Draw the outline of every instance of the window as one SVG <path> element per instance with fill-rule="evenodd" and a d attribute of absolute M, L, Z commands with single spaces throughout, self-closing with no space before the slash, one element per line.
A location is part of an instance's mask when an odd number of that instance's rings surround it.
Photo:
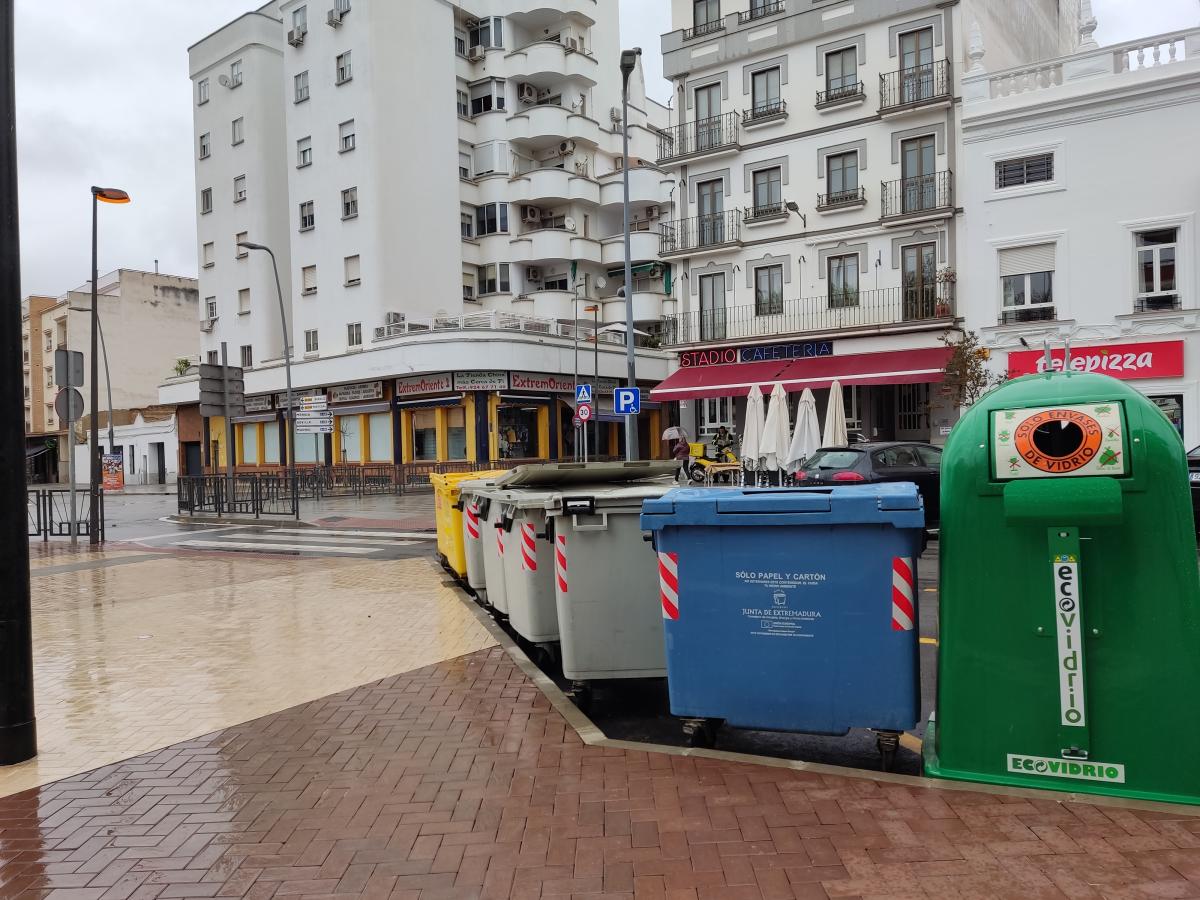
<path fill-rule="evenodd" d="M 336 432 L 340 443 L 340 459 L 342 463 L 362 461 L 362 450 L 361 415 L 351 415 L 337 416 Z"/>
<path fill-rule="evenodd" d="M 347 51 L 338 55 L 336 59 L 336 83 L 340 85 L 352 79 L 353 75 L 352 68 L 351 52 Z"/>
<path fill-rule="evenodd" d="M 204 78 L 197 81 L 197 105 L 205 105 L 209 100 L 209 78 Z"/>
<path fill-rule="evenodd" d="M 829 257 L 828 264 L 829 296 L 828 298 L 829 308 L 857 307 L 859 301 L 858 290 L 859 261 L 858 254 Z"/>
<path fill-rule="evenodd" d="M 344 257 L 345 286 L 354 286 L 361 283 L 360 257 L 356 255 Z"/>
<path fill-rule="evenodd" d="M 347 345 L 352 348 L 357 347 L 361 347 L 362 343 L 362 328 L 361 323 L 351 323 L 347 325 Z"/>
<path fill-rule="evenodd" d="M 494 18 L 482 18 L 469 32 L 469 42 L 471 47 L 496 48 L 503 47 L 503 41 L 502 18 L 496 17 Z"/>
<path fill-rule="evenodd" d="M 755 315 L 778 315 L 783 313 L 783 265 L 775 265 L 756 268 L 754 273 L 755 291 Z"/>
<path fill-rule="evenodd" d="M 205 301 L 205 307 L 206 317 L 209 321 L 217 318 L 217 307 L 216 296 L 211 297 L 207 297 Z"/>
<path fill-rule="evenodd" d="M 505 263 L 484 265 L 478 267 L 478 284 L 480 294 L 505 293 L 510 292 L 509 264 Z"/>
<path fill-rule="evenodd" d="M 302 267 L 302 295 L 310 295 L 316 293 L 317 289 L 317 270 L 315 265 L 311 265 Z"/>
<path fill-rule="evenodd" d="M 468 153 L 459 152 L 459 177 L 463 179 L 471 179 L 471 155 Z"/>
<path fill-rule="evenodd" d="M 437 460 L 437 410 L 427 410 L 419 409 L 412 412 L 413 458 L 417 460 Z"/>
<path fill-rule="evenodd" d="M 211 213 L 213 208 L 212 201 L 212 188 L 206 188 L 201 190 L 200 201 L 200 208 L 201 214 L 206 214 Z"/>
<path fill-rule="evenodd" d="M 392 446 L 392 415 L 387 412 L 371 414 L 368 419 L 369 459 L 374 462 L 389 462 L 393 459 Z"/>
<path fill-rule="evenodd" d="M 753 212 L 755 216 L 768 215 L 783 212 L 783 207 L 781 193 L 781 180 L 782 176 L 780 166 L 753 172 L 753 191 L 754 205 Z"/>
<path fill-rule="evenodd" d="M 252 345 L 242 345 L 240 349 L 240 356 L 241 366 L 244 368 L 251 368 L 253 365 Z"/>
<path fill-rule="evenodd" d="M 505 81 L 500 79 L 489 79 L 471 87 L 471 114 L 476 115 L 493 110 L 505 110 Z"/>
<path fill-rule="evenodd" d="M 297 167 L 302 168 L 311 165 L 313 160 L 312 153 L 312 143 L 311 136 L 307 136 L 297 140 Z"/>
<path fill-rule="evenodd" d="M 351 187 L 342 191 L 341 195 L 343 212 L 341 218 L 346 219 L 357 217 L 358 213 L 357 187 Z"/>
<path fill-rule="evenodd" d="M 752 112 L 755 117 L 770 115 L 781 111 L 780 82 L 780 70 L 777 66 L 766 70 L 754 73 L 752 77 Z"/>
<path fill-rule="evenodd" d="M 448 460 L 463 460 L 467 459 L 466 430 L 466 411 L 463 406 L 451 407 L 446 410 L 447 428 L 447 444 L 446 455 Z"/>
<path fill-rule="evenodd" d="M 244 140 L 244 119 L 240 117 L 232 121 L 231 131 L 232 145 L 240 145 Z"/>
<path fill-rule="evenodd" d="M 354 150 L 356 146 L 356 139 L 355 120 L 351 119 L 339 125 L 339 152 L 346 152 Z"/>
<path fill-rule="evenodd" d="M 300 103 L 309 99 L 309 72 L 306 70 L 299 73 L 294 76 L 294 103 Z"/>
<path fill-rule="evenodd" d="M 215 365 L 219 364 L 219 360 L 218 351 L 214 350 L 207 351 L 206 358 L 207 363 L 211 365 Z"/>
<path fill-rule="evenodd" d="M 351 0 L 335 0 L 334 5 L 334 9 L 337 11 L 338 15 L 344 18 L 351 10 Z"/>
<path fill-rule="evenodd" d="M 456 97 L 457 114 L 461 117 L 467 117 L 470 112 L 470 100 L 469 95 L 466 91 L 460 90 L 456 90 Z"/>
<path fill-rule="evenodd" d="M 467 33 L 456 28 L 454 39 L 455 53 L 459 56 L 467 56 L 468 40 Z"/>
<path fill-rule="evenodd" d="M 508 203 L 492 203 L 476 208 L 475 235 L 480 236 L 498 233 L 508 233 Z"/>
<path fill-rule="evenodd" d="M 858 93 L 857 56 L 857 47 L 850 47 L 827 53 L 825 60 L 827 99 L 832 100 Z"/>
<path fill-rule="evenodd" d="M 301 33 L 307 33 L 307 11 L 306 6 L 301 6 L 293 11 L 292 18 L 293 19 L 292 26 L 294 31 Z"/>
<path fill-rule="evenodd" d="M 280 429 L 276 423 L 268 422 L 263 426 L 263 451 L 262 460 L 265 465 L 278 465 L 280 461 Z"/>
<path fill-rule="evenodd" d="M 1053 273 L 1056 266 L 1056 244 L 1042 244 L 1038 245 L 1002 249 L 999 254 L 999 264 L 1002 293 L 1002 324 L 1050 320 L 1056 319 L 1053 295 Z"/>
<path fill-rule="evenodd" d="M 242 232 L 235 235 L 235 246 L 236 250 L 235 257 L 237 259 L 243 259 L 248 255 L 248 251 L 238 246 L 236 246 L 248 240 L 248 232 Z"/>
<path fill-rule="evenodd" d="M 1135 308 L 1137 312 L 1180 308 L 1181 304 L 1176 266 L 1178 235 L 1178 228 L 1164 228 L 1136 233 L 1136 299 Z"/>
<path fill-rule="evenodd" d="M 315 228 L 315 209 L 313 201 L 306 201 L 299 204 L 299 222 L 301 232 Z"/>
<path fill-rule="evenodd" d="M 473 301 L 476 296 L 476 273 L 473 271 L 463 271 L 463 299 L 466 301 Z"/>
<path fill-rule="evenodd" d="M 995 164 L 995 187 L 1000 189 L 1054 180 L 1054 154 L 1050 152 L 1016 159 L 998 160 Z"/>
<path fill-rule="evenodd" d="M 210 133 L 202 133 L 199 138 L 199 159 L 206 159 L 210 157 L 211 153 L 211 146 Z"/>
<path fill-rule="evenodd" d="M 246 197 L 246 175 L 241 175 L 234 178 L 234 203 L 245 201 Z"/>
<path fill-rule="evenodd" d="M 46 369 L 46 387 L 54 387 L 54 375 L 52 369 Z"/>
<path fill-rule="evenodd" d="M 541 289 L 548 291 L 569 291 L 569 278 L 565 273 L 558 276 L 553 276 L 543 279 Z"/>
<path fill-rule="evenodd" d="M 826 158 L 827 182 L 830 204 L 857 198 L 858 194 L 858 155 L 856 151 L 846 153 L 831 155 Z"/>
<path fill-rule="evenodd" d="M 238 294 L 238 306 L 239 314 L 248 314 L 251 310 L 251 302 L 250 291 L 247 287 L 246 289 L 239 289 Z"/>
<path fill-rule="evenodd" d="M 241 458 L 240 463 L 244 465 L 258 465 L 258 425 L 253 423 L 243 423 L 239 428 L 241 435 Z"/>
<path fill-rule="evenodd" d="M 209 268 L 215 264 L 214 257 L 214 242 L 205 242 L 202 247 L 202 267 Z"/>
<path fill-rule="evenodd" d="M 49 351 L 54 349 L 52 333 L 51 331 L 44 331 L 44 346 L 45 350 Z"/>
<path fill-rule="evenodd" d="M 318 331 L 314 329 L 305 331 L 305 353 L 317 353 L 319 349 L 318 336 Z"/>
<path fill-rule="evenodd" d="M 693 14 L 694 24 L 697 28 L 707 25 L 714 25 L 720 21 L 720 5 L 719 0 L 693 0 Z"/>
<path fill-rule="evenodd" d="M 231 88 L 235 88 L 241 85 L 243 76 L 241 60 L 237 60 L 231 63 L 230 70 Z"/>

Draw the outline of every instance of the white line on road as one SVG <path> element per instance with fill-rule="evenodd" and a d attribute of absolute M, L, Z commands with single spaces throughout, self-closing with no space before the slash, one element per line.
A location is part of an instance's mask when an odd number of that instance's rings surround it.
<path fill-rule="evenodd" d="M 315 546 L 336 546 L 340 545 L 359 546 L 403 547 L 417 545 L 419 541 L 398 539 L 376 540 L 337 536 L 326 536 L 318 535 L 307 542 Z M 295 535 L 282 535 L 278 532 L 247 532 L 243 531 L 229 536 L 243 541 L 268 542 L 278 539 L 288 540 L 307 539 L 308 535 L 303 533 Z"/>
<path fill-rule="evenodd" d="M 367 548 L 307 545 L 257 542 L 215 541 L 187 541 L 178 543 L 174 546 L 208 550 L 251 550 L 263 552 L 319 552 L 329 554 L 367 555 L 382 552 L 378 549 Z"/>
<path fill-rule="evenodd" d="M 185 529 L 171 533 L 166 533 L 134 538 L 118 537 L 114 537 L 113 540 L 129 542 L 141 542 L 181 536 L 219 532 L 238 527 L 233 525 L 225 525 L 225 526 L 203 529 Z"/>
<path fill-rule="evenodd" d="M 268 533 L 304 536 L 318 536 L 322 535 L 335 536 L 390 537 L 418 540 L 436 540 L 436 534 L 420 532 L 369 531 L 332 529 L 328 530 L 314 529 L 294 529 L 270 528 Z"/>

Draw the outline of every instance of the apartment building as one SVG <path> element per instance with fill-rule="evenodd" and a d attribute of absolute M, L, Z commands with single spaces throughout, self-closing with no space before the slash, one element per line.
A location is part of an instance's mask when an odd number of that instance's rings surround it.
<path fill-rule="evenodd" d="M 657 162 L 671 171 L 679 185 L 674 219 L 662 227 L 661 258 L 677 267 L 676 311 L 665 318 L 663 343 L 678 352 L 678 369 L 652 392 L 653 399 L 678 403 L 683 424 L 706 436 L 722 425 L 738 430 L 744 422 L 744 398 L 753 385 L 815 390 L 822 413 L 833 381 L 841 383 L 851 432 L 869 439 L 942 441 L 958 416 L 946 393 L 937 388 L 961 319 L 957 303 L 961 81 L 974 47 L 986 40 L 988 59 L 1006 67 L 1057 56 L 1077 42 L 1080 10 L 1068 0 L 1014 0 L 1008 2 L 904 0 L 672 0 L 674 30 L 662 37 L 665 75 L 673 82 L 673 122 L 659 140 Z"/>
<path fill-rule="evenodd" d="M 606 0 L 444 2 L 440 0 L 277 0 L 239 18 L 189 49 L 195 124 L 197 219 L 203 359 L 215 363 L 224 344 L 231 364 L 244 366 L 250 408 L 236 427 L 235 462 L 249 469 L 276 466 L 287 456 L 283 429 L 284 339 L 274 274 L 266 254 L 237 248 L 245 240 L 270 246 L 277 261 L 297 392 L 326 394 L 336 410 L 334 435 L 296 443 L 301 464 L 395 462 L 513 457 L 569 458 L 575 438 L 569 401 L 577 371 L 609 388 L 626 375 L 622 332 L 604 328 L 624 322 L 623 261 L 620 43 L 617 5 Z M 631 193 L 636 281 L 632 303 L 639 330 L 656 335 L 662 315 L 671 311 L 672 264 L 659 261 L 659 225 L 670 218 L 674 180 L 653 161 L 667 109 L 647 99 L 640 69 L 630 82 Z M 609 395 L 601 400 L 592 446 L 623 447 L 622 427 Z M 649 386 L 667 375 L 667 355 L 647 345 L 638 350 L 638 374 Z M 206 422 L 203 453 L 209 467 L 226 461 L 223 421 Z M 163 399 L 195 401 L 195 384 L 176 381 L 164 387 Z M 655 447 L 656 409 L 642 421 L 644 453 Z"/>
<path fill-rule="evenodd" d="M 25 406 L 24 419 L 26 442 L 27 474 L 30 480 L 40 482 L 52 481 L 57 471 L 57 443 L 52 426 L 54 391 L 52 370 L 48 380 L 45 374 L 45 359 L 53 364 L 53 333 L 43 334 L 41 328 L 41 316 L 56 303 L 54 298 L 32 295 L 21 300 L 23 377 Z M 51 418 L 48 423 L 47 412 Z"/>
<path fill-rule="evenodd" d="M 1200 443 L 1200 303 L 1197 296 L 1200 235 L 1197 231 L 1200 179 L 1193 148 L 1200 142 L 1200 30 L 1194 29 L 1101 48 L 1090 38 L 1094 23 L 1086 24 L 1083 45 L 1074 54 L 1019 68 L 989 66 L 990 46 L 980 44 L 979 66 L 962 79 L 962 190 L 964 210 L 959 242 L 964 273 L 959 282 L 959 310 L 968 328 L 978 331 L 995 371 L 1019 375 L 1044 370 L 1044 348 L 1051 348 L 1051 366 L 1062 368 L 1069 343 L 1072 369 L 1101 372 L 1126 381 L 1154 400 L 1176 426 L 1189 449 Z"/>

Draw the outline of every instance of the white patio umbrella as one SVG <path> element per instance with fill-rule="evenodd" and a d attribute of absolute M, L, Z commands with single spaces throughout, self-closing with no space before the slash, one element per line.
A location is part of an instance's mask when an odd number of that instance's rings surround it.
<path fill-rule="evenodd" d="M 777 382 L 771 393 L 764 428 L 764 433 L 760 449 L 767 470 L 776 471 L 784 467 L 791 438 L 790 415 L 788 405 L 788 395 L 782 384 Z"/>
<path fill-rule="evenodd" d="M 840 447 L 848 445 L 848 437 L 842 387 L 839 381 L 835 381 L 831 384 L 828 406 L 825 420 L 822 446 L 829 447 Z"/>
<path fill-rule="evenodd" d="M 806 388 L 801 395 L 798 405 L 795 429 L 784 464 L 785 471 L 794 473 L 821 447 L 821 436 L 815 398 L 811 390 Z"/>
<path fill-rule="evenodd" d="M 746 416 L 741 438 L 740 453 L 743 466 L 752 471 L 757 471 L 761 468 L 762 454 L 762 443 L 765 427 L 765 419 L 763 397 L 760 387 L 756 383 L 751 389 L 747 399 Z"/>

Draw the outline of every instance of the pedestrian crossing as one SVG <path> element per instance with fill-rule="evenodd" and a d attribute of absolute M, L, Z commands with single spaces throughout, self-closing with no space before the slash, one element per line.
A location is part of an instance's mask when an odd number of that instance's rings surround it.
<path fill-rule="evenodd" d="M 165 542 L 155 541 L 156 546 L 168 546 L 190 551 L 257 553 L 262 554 L 389 559 L 423 554 L 430 549 L 435 536 L 427 533 L 378 530 L 350 530 L 256 526 L 236 526 L 217 531 L 207 530 L 202 534 L 183 532 Z"/>

